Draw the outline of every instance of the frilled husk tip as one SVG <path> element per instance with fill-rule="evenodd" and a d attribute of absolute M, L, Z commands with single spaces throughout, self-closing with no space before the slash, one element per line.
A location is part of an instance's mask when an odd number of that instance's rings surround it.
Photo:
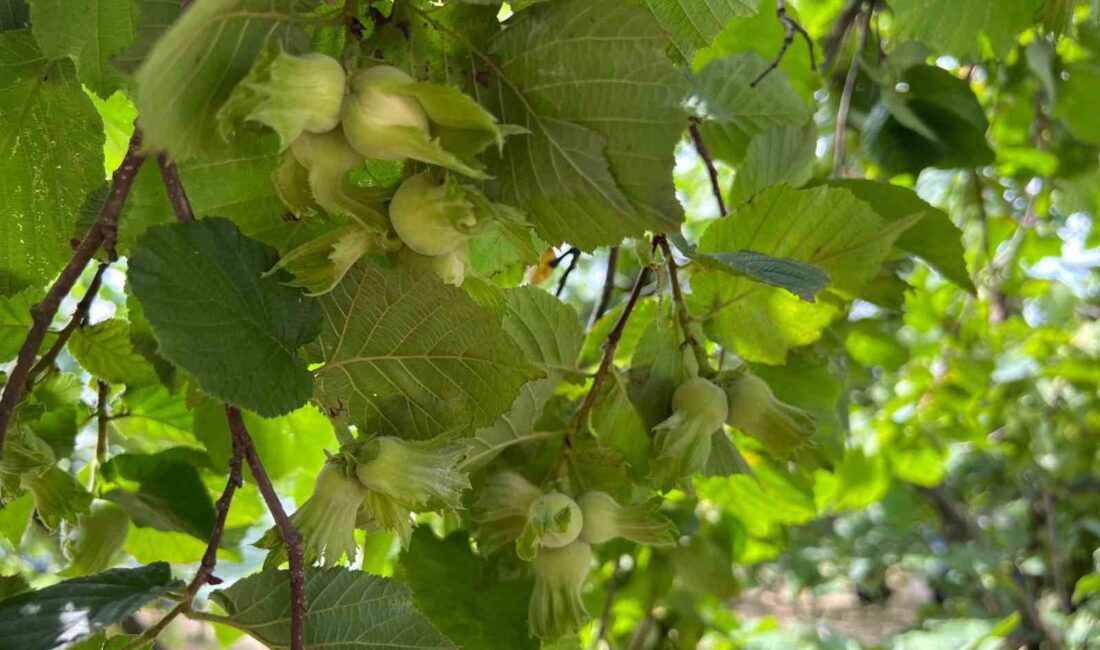
<path fill-rule="evenodd" d="M 311 564 L 320 560 L 325 568 L 335 566 L 345 555 L 350 561 L 355 558 L 357 549 L 354 537 L 357 513 L 368 492 L 354 476 L 349 476 L 349 469 L 342 461 L 336 460 L 326 463 L 317 477 L 312 496 L 290 516 L 291 523 L 302 536 L 306 563 Z M 271 528 L 253 545 L 271 551 L 264 563 L 265 568 L 274 568 L 286 561 L 287 555 L 281 536 L 276 528 Z"/>
<path fill-rule="evenodd" d="M 600 544 L 615 538 L 622 538 L 638 543 L 658 546 L 676 543 L 677 531 L 673 522 L 659 512 L 660 501 L 656 499 L 645 503 L 624 507 L 608 494 L 598 491 L 591 491 L 582 495 L 577 501 L 582 511 L 584 524 L 580 536 L 583 541 L 593 544 Z"/>
<path fill-rule="evenodd" d="M 467 451 L 468 443 L 451 435 L 444 435 L 425 441 L 408 441 L 393 437 L 376 437 L 358 445 L 351 453 L 355 466 L 355 473 L 362 485 L 371 491 L 384 494 L 408 510 L 419 511 L 442 508 L 461 509 L 461 494 L 471 486 L 467 476 L 458 466 Z"/>
<path fill-rule="evenodd" d="M 590 618 L 582 600 L 581 593 L 591 566 L 592 554 L 590 545 L 581 541 L 575 541 L 569 545 L 555 549 L 542 549 L 532 563 L 535 579 L 535 586 L 529 605 L 529 624 L 532 634 L 540 638 L 556 638 L 572 632 L 587 622 Z"/>
<path fill-rule="evenodd" d="M 471 518 L 476 526 L 475 534 L 480 547 L 489 553 L 502 549 L 517 539 L 527 523 L 530 506 L 540 494 L 540 490 L 533 484 L 517 473 L 510 471 L 504 471 L 491 475 L 479 492 L 479 496 L 472 509 Z"/>

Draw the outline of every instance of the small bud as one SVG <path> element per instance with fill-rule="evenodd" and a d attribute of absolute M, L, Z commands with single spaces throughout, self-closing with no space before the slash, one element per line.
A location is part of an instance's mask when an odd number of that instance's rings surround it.
<path fill-rule="evenodd" d="M 591 566 L 592 554 L 590 545 L 579 540 L 560 548 L 543 549 L 534 559 L 532 565 L 535 577 L 535 586 L 529 605 L 529 623 L 532 634 L 540 638 L 555 638 L 571 633 L 588 621 L 590 617 L 580 596 Z"/>
<path fill-rule="evenodd" d="M 394 195 L 389 208 L 390 221 L 398 235 L 411 250 L 422 255 L 437 256 L 452 252 L 465 243 L 477 221 L 475 206 L 461 186 L 453 183 L 437 184 L 430 173 L 425 172 L 406 179 Z"/>
<path fill-rule="evenodd" d="M 354 537 L 357 513 L 367 494 L 366 490 L 350 472 L 346 464 L 339 460 L 331 460 L 325 464 L 316 478 L 313 493 L 290 517 L 291 522 L 302 536 L 306 555 L 306 562 L 311 564 L 320 558 L 326 568 L 334 566 L 345 556 L 351 561 L 355 558 L 357 549 Z M 278 531 L 272 527 L 254 545 L 271 551 L 265 561 L 264 568 L 276 568 L 286 559 L 286 552 Z"/>
<path fill-rule="evenodd" d="M 346 75 L 339 61 L 317 52 L 295 57 L 274 46 L 256 65 L 247 77 L 234 90 L 230 98 L 219 110 L 218 117 L 223 136 L 228 136 L 236 120 L 241 119 L 262 123 L 277 132 L 284 149 L 304 131 L 317 134 L 330 131 L 338 126 L 346 88 Z"/>
<path fill-rule="evenodd" d="M 704 469 L 711 450 L 711 433 L 722 428 L 727 416 L 728 407 L 725 395 L 719 387 L 704 378 L 693 378 L 678 386 L 672 400 L 673 415 L 653 428 L 656 433 L 655 442 L 658 453 L 656 470 L 659 478 L 664 485 Z"/>
<path fill-rule="evenodd" d="M 61 574 L 68 577 L 84 576 L 100 572 L 112 566 L 114 557 L 122 550 L 128 534 L 130 519 L 126 511 L 118 504 L 105 500 L 95 500 L 91 505 L 89 513 L 78 517 L 76 526 L 69 531 L 63 543 L 64 551 L 70 562 L 70 566 Z"/>
<path fill-rule="evenodd" d="M 576 500 L 582 511 L 584 525 L 579 536 L 582 540 L 591 544 L 600 544 L 618 537 L 624 538 L 637 543 L 653 545 L 666 545 L 674 543 L 676 539 L 676 529 L 673 523 L 658 511 L 659 501 L 655 500 L 650 502 L 624 508 L 609 495 L 600 491 L 589 491 Z"/>
<path fill-rule="evenodd" d="M 529 561 L 533 559 L 541 548 L 560 548 L 573 542 L 579 535 L 583 526 L 583 517 L 580 507 L 572 498 L 559 492 L 550 492 L 541 495 L 532 502 L 528 510 L 528 518 L 525 526 L 517 541 L 517 554 L 521 559 Z"/>
<path fill-rule="evenodd" d="M 477 525 L 476 534 L 480 547 L 490 554 L 508 545 L 518 538 L 526 526 L 531 505 L 540 495 L 539 489 L 517 473 L 510 471 L 502 471 L 491 476 L 479 491 L 479 496 L 472 509 L 472 519 Z"/>
<path fill-rule="evenodd" d="M 816 424 L 811 416 L 803 410 L 778 400 L 765 381 L 752 374 L 745 373 L 722 383 L 728 396 L 728 424 L 760 441 L 770 453 L 780 458 L 788 459 L 800 449 L 812 444 L 812 439 L 816 431 Z"/>

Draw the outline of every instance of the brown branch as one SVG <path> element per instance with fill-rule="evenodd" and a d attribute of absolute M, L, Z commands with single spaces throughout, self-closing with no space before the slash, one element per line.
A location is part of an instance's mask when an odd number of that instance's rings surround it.
<path fill-rule="evenodd" d="M 15 363 L 9 375 L 0 398 L 0 458 L 2 454 L 3 440 L 39 349 L 63 299 L 68 295 L 97 249 L 102 245 L 111 253 L 117 230 L 117 221 L 125 200 L 131 189 L 137 172 L 146 157 L 141 152 L 141 132 L 136 128 L 123 161 L 113 175 L 109 193 L 94 224 L 77 247 L 69 261 L 43 299 L 31 310 L 33 323 L 20 349 Z"/>
<path fill-rule="evenodd" d="M 648 266 L 643 266 L 637 276 L 630 295 L 622 312 L 608 336 L 604 346 L 604 353 L 600 364 L 593 378 L 593 384 L 573 419 L 571 426 L 567 429 L 565 444 L 568 448 L 572 444 L 571 433 L 578 429 L 594 404 L 603 383 L 611 369 L 615 352 L 627 323 L 641 295 L 643 288 L 647 282 L 650 270 Z"/>
<path fill-rule="evenodd" d="M 101 380 L 97 380 L 97 397 L 96 412 L 97 436 L 94 456 L 91 462 L 89 481 L 89 491 L 94 490 L 99 472 L 106 459 L 108 440 L 108 424 L 110 420 L 110 416 L 107 411 L 107 404 L 109 399 L 110 385 Z"/>
<path fill-rule="evenodd" d="M 616 595 L 621 568 L 620 558 L 616 558 L 613 572 L 607 583 L 607 593 L 603 609 L 602 610 L 597 630 L 597 634 L 592 644 L 593 648 L 598 647 L 605 638 L 610 621 L 612 608 Z"/>
<path fill-rule="evenodd" d="M 107 451 L 107 444 L 108 424 L 110 420 L 110 416 L 107 411 L 107 405 L 109 398 L 110 385 L 101 380 L 97 380 L 97 442 L 95 451 L 96 463 L 101 466 L 105 462 Z"/>
<path fill-rule="evenodd" d="M 861 64 L 863 53 L 866 47 L 873 10 L 869 9 L 864 13 L 864 19 L 860 26 L 860 35 L 856 50 L 849 67 L 839 102 L 834 135 L 834 160 L 833 177 L 841 177 L 845 165 L 846 146 L 845 139 L 847 123 L 851 105 L 851 101 Z"/>
<path fill-rule="evenodd" d="M 157 159 L 163 182 L 169 201 L 176 215 L 179 222 L 184 223 L 195 222 L 195 217 L 191 205 L 181 182 L 178 170 L 175 164 L 166 153 L 162 152 L 157 155 Z"/>
<path fill-rule="evenodd" d="M 305 587 L 303 539 L 285 512 L 248 433 L 239 410 L 235 407 L 226 405 L 225 410 L 231 434 L 240 445 L 245 459 L 268 508 L 272 515 L 288 554 L 291 606 L 290 637 L 290 650 L 303 650 L 303 625 L 307 607 L 307 599 Z"/>
<path fill-rule="evenodd" d="M 558 266 L 566 257 L 570 257 L 570 261 L 560 278 L 555 293 L 555 297 L 560 297 L 564 291 L 569 277 L 577 267 L 581 254 L 580 250 L 576 247 L 572 247 L 560 256 L 551 266 Z"/>
<path fill-rule="evenodd" d="M 614 283 L 617 269 L 617 264 L 619 252 L 619 248 L 615 246 L 609 249 L 604 281 L 600 297 L 588 321 L 587 330 L 591 330 L 599 319 L 606 313 L 614 293 L 615 285 Z"/>
<path fill-rule="evenodd" d="M 32 368 L 27 379 L 25 391 L 29 392 L 38 381 L 51 370 L 54 362 L 75 331 L 86 324 L 91 305 L 94 301 L 109 263 L 101 261 L 84 295 L 77 305 L 69 322 L 59 333 L 54 343 Z"/>
<path fill-rule="evenodd" d="M 810 65 L 812 70 L 816 70 L 815 52 L 812 39 L 802 25 L 788 15 L 785 0 L 777 0 L 776 16 L 783 25 L 785 33 L 781 47 L 776 56 L 764 70 L 750 83 L 750 87 L 755 88 L 764 78 L 778 67 L 794 41 L 796 34 L 801 35 L 809 47 Z"/>
<path fill-rule="evenodd" d="M 1075 610 L 1070 592 L 1065 580 L 1060 554 L 1057 530 L 1056 513 L 1056 504 L 1053 496 L 1048 492 L 1043 494 L 1043 507 L 1048 539 L 1048 551 L 1050 558 L 1050 570 L 1052 575 L 1055 590 L 1062 612 L 1067 615 L 1072 614 Z"/>
<path fill-rule="evenodd" d="M 698 122 L 697 118 L 691 118 L 689 125 L 688 130 L 698 154 L 703 160 L 709 176 L 711 185 L 712 192 L 718 205 L 720 216 L 725 217 L 728 213 L 723 199 L 718 172 L 713 159 L 698 129 Z"/>
<path fill-rule="evenodd" d="M 670 245 L 664 235 L 659 235 L 653 239 L 659 245 L 665 258 L 679 324 L 684 337 L 684 345 L 692 346 L 700 370 L 710 367 L 705 349 L 696 338 L 692 329 L 692 318 L 687 308 L 678 275 L 678 266 L 673 256 Z"/>
<path fill-rule="evenodd" d="M 190 611 L 195 597 L 202 587 L 208 584 L 214 585 L 221 584 L 221 580 L 213 575 L 217 560 L 217 551 L 221 543 L 229 510 L 236 490 L 243 485 L 242 474 L 242 464 L 245 453 L 245 449 L 237 435 L 231 433 L 232 455 L 230 460 L 229 475 L 226 486 L 215 504 L 216 514 L 214 525 L 198 570 L 190 583 L 182 600 L 154 625 L 144 630 L 140 636 L 125 647 L 125 650 L 135 649 L 154 639 L 179 615 Z"/>
<path fill-rule="evenodd" d="M 864 0 L 847 0 L 840 12 L 830 32 L 825 38 L 825 53 L 822 67 L 827 71 L 831 68 L 851 28 L 864 6 Z"/>

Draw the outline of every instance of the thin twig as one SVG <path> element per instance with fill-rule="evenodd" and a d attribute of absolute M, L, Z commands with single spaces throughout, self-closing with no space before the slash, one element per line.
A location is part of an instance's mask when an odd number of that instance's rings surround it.
<path fill-rule="evenodd" d="M 571 248 L 558 258 L 557 263 L 552 266 L 560 265 L 566 256 L 570 257 L 570 261 L 560 278 L 555 292 L 555 296 L 560 297 L 564 291 L 569 277 L 577 267 L 581 254 L 578 248 Z"/>
<path fill-rule="evenodd" d="M 259 457 L 245 426 L 240 411 L 235 407 L 225 405 L 225 411 L 231 433 L 240 443 L 246 460 L 262 496 L 274 520 L 288 554 L 291 605 L 290 638 L 290 650 L 303 650 L 303 625 L 307 607 L 307 598 L 305 589 L 304 558 L 303 540 L 285 512 Z"/>
<path fill-rule="evenodd" d="M 113 175 L 109 193 L 94 224 L 77 247 L 69 261 L 43 299 L 31 310 L 33 323 L 20 349 L 14 366 L 9 374 L 0 399 L 0 458 L 2 454 L 3 440 L 39 349 L 50 325 L 62 301 L 72 289 L 88 262 L 100 246 L 106 244 L 109 251 L 113 249 L 114 236 L 117 232 L 117 221 L 125 200 L 131 189 L 138 170 L 146 157 L 141 152 L 141 132 L 136 128 L 125 156 Z"/>
<path fill-rule="evenodd" d="M 236 490 L 242 486 L 242 465 L 245 449 L 237 435 L 231 433 L 232 453 L 226 487 L 215 504 L 216 514 L 214 525 L 198 570 L 190 583 L 182 600 L 154 625 L 144 630 L 140 636 L 125 647 L 125 650 L 136 649 L 155 638 L 179 615 L 190 611 L 195 597 L 204 585 L 219 585 L 222 580 L 212 575 L 217 562 L 217 551 L 220 546 L 230 506 Z"/>
<path fill-rule="evenodd" d="M 1048 551 L 1055 590 L 1062 612 L 1067 615 L 1072 614 L 1075 610 L 1070 593 L 1064 577 L 1059 547 L 1056 517 L 1056 507 L 1054 497 L 1048 492 L 1043 492 L 1043 504 L 1048 540 Z"/>
<path fill-rule="evenodd" d="M 100 470 L 106 460 L 108 425 L 110 417 L 107 411 L 107 405 L 109 398 L 110 385 L 102 380 L 97 380 L 97 403 L 96 407 L 97 437 L 94 457 L 91 466 L 89 481 L 89 490 L 93 490 Z"/>
<path fill-rule="evenodd" d="M 1049 629 L 1042 619 L 1036 599 L 1030 592 L 1026 585 L 1018 582 L 1014 579 L 1014 575 L 1002 576 L 1002 582 L 1008 586 L 1017 602 L 1017 608 L 1023 620 L 1030 629 L 1042 639 L 1042 647 L 1052 650 L 1061 650 L 1062 644 L 1057 634 Z M 1013 565 L 1013 571 L 1015 575 L 1023 575 L 1018 566 Z"/>
<path fill-rule="evenodd" d="M 573 419 L 572 424 L 567 430 L 565 441 L 567 447 L 571 446 L 571 431 L 577 431 L 595 402 L 603 383 L 611 369 L 615 352 L 627 323 L 642 293 L 642 289 L 647 282 L 650 270 L 648 266 L 643 266 L 637 276 L 630 295 L 619 318 L 610 332 L 604 345 L 604 353 L 600 364 L 594 376 L 592 385 L 584 400 Z"/>
<path fill-rule="evenodd" d="M 839 102 L 834 135 L 834 160 L 833 177 L 840 177 L 845 167 L 846 144 L 845 140 L 846 128 L 850 110 L 852 97 L 858 76 L 864 50 L 866 46 L 873 10 L 869 9 L 864 14 L 864 19 L 860 27 L 860 35 L 856 51 L 850 63 Z"/>
<path fill-rule="evenodd" d="M 604 281 L 600 297 L 588 321 L 587 330 L 591 330 L 599 319 L 606 313 L 614 293 L 619 248 L 615 246 L 609 249 Z"/>
<path fill-rule="evenodd" d="M 840 12 L 830 32 L 825 38 L 825 52 L 822 66 L 824 70 L 830 70 L 853 24 L 863 8 L 865 0 L 847 0 Z M 872 2 L 871 7 L 873 11 L 875 3 Z"/>
<path fill-rule="evenodd" d="M 605 637 L 610 621 L 612 608 L 616 594 L 621 566 L 620 559 L 616 558 L 613 572 L 607 583 L 607 593 L 599 621 L 596 637 L 593 640 L 591 647 L 596 648 Z"/>
<path fill-rule="evenodd" d="M 101 261 L 84 295 L 78 303 L 70 320 L 60 332 L 54 343 L 32 368 L 28 376 L 26 390 L 30 391 L 37 382 L 52 369 L 53 364 L 66 344 L 77 329 L 84 326 L 87 321 L 91 305 L 95 298 L 101 285 L 103 276 L 109 264 Z"/>
<path fill-rule="evenodd" d="M 670 246 L 665 235 L 659 235 L 653 239 L 659 245 L 665 258 L 670 280 L 675 306 L 680 327 L 684 337 L 684 345 L 692 346 L 700 370 L 709 368 L 709 361 L 705 349 L 696 338 L 692 330 L 692 318 L 687 308 L 678 275 L 678 266 L 673 256 Z"/>
<path fill-rule="evenodd" d="M 770 64 L 750 83 L 750 87 L 754 87 L 779 66 L 788 50 L 793 43 L 796 34 L 801 35 L 807 44 L 809 52 L 811 70 L 816 70 L 816 65 L 814 47 L 812 39 L 802 25 L 788 15 L 785 0 L 777 0 L 776 16 L 783 25 L 785 33 L 781 47 L 777 54 Z"/>
<path fill-rule="evenodd" d="M 728 213 L 722 195 L 718 172 L 714 161 L 698 128 L 698 119 L 692 118 L 689 123 L 688 130 L 698 154 L 704 162 L 706 168 L 710 179 L 712 191 L 718 205 L 720 216 L 725 217 Z"/>
<path fill-rule="evenodd" d="M 180 222 L 187 223 L 195 221 L 195 216 L 181 181 L 177 167 L 164 151 L 156 155 L 166 193 L 170 203 Z"/>
<path fill-rule="evenodd" d="M 655 621 L 654 615 L 651 608 L 635 629 L 634 633 L 629 643 L 628 650 L 640 650 L 646 646 L 645 642 Z"/>

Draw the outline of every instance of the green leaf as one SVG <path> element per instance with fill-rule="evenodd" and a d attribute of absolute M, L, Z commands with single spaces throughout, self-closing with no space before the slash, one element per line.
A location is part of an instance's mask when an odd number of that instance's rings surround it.
<path fill-rule="evenodd" d="M 816 128 L 812 123 L 804 126 L 787 126 L 772 128 L 753 137 L 749 143 L 745 158 L 738 167 L 729 201 L 733 205 L 748 201 L 758 192 L 770 186 L 783 182 L 795 187 L 801 186 L 811 178 L 815 160 Z"/>
<path fill-rule="evenodd" d="M 1077 582 L 1074 589 L 1072 597 L 1072 601 L 1078 604 L 1082 603 L 1096 593 L 1100 593 L 1100 572 L 1092 572 L 1081 577 Z"/>
<path fill-rule="evenodd" d="M 669 35 L 676 49 L 684 61 L 690 64 L 696 49 L 708 46 L 730 21 L 737 18 L 757 15 L 759 0 L 645 0 L 645 4 L 661 26 Z"/>
<path fill-rule="evenodd" d="M 657 316 L 657 301 L 642 298 L 636 305 L 624 329 L 615 353 L 615 362 L 622 364 L 630 361 L 640 337 Z M 597 364 L 603 356 L 603 345 L 625 307 L 625 302 L 606 312 L 588 333 L 584 343 L 579 362 L 580 367 L 587 367 Z"/>
<path fill-rule="evenodd" d="M 128 388 L 121 398 L 122 409 L 112 417 L 111 424 L 120 434 L 130 439 L 130 443 L 146 444 L 155 448 L 158 444 L 168 443 L 172 445 L 197 445 L 197 441 L 192 433 L 192 413 L 188 406 L 182 393 L 172 393 L 162 385 L 155 385 L 136 388 Z"/>
<path fill-rule="evenodd" d="M 1074 136 L 1091 143 L 1100 143 L 1100 117 L 1096 113 L 1095 108 L 1100 100 L 1100 67 L 1092 62 L 1077 62 L 1066 66 L 1067 77 L 1061 84 L 1059 90 L 1059 99 L 1055 112 L 1065 123 Z"/>
<path fill-rule="evenodd" d="M 757 14 L 730 21 L 708 47 L 698 51 L 692 62 L 693 70 L 699 71 L 713 60 L 744 52 L 753 52 L 768 63 L 780 57 L 779 70 L 783 71 L 790 83 L 806 101 L 812 100 L 814 93 L 822 84 L 820 68 L 815 69 L 811 64 L 810 50 L 805 40 L 797 35 L 781 57 L 779 55 L 785 41 L 785 24 L 777 19 L 777 0 L 758 0 Z M 833 9 L 816 3 L 800 7 L 806 10 L 808 20 L 801 22 L 813 33 L 818 33 L 811 21 L 815 14 L 833 19 Z M 802 20 L 797 7 L 787 1 L 786 14 L 795 20 Z"/>
<path fill-rule="evenodd" d="M 215 215 L 233 220 L 245 235 L 283 251 L 319 232 L 317 222 L 286 223 L 286 210 L 271 179 L 272 174 L 282 161 L 282 156 L 277 150 L 277 138 L 273 135 L 254 138 L 240 138 L 234 142 L 234 150 L 177 164 L 182 182 L 196 216 Z M 173 223 L 177 219 L 167 197 L 157 165 L 147 165 L 138 175 L 120 221 L 120 250 L 124 252 L 132 247 L 141 234 L 152 225 Z"/>
<path fill-rule="evenodd" d="M 103 132 L 98 114 L 76 79 L 71 61 L 48 61 L 36 47 L 30 34 L 25 31 L 0 32 L 0 216 L 0 295 L 9 295 L 27 287 L 43 286 L 55 276 L 72 254 L 69 240 L 87 194 L 103 183 Z"/>
<path fill-rule="evenodd" d="M 325 364 L 317 371 L 315 396 L 325 408 L 348 413 L 351 421 L 365 431 L 414 439 L 426 439 L 457 429 L 469 435 L 477 427 L 490 424 L 510 406 L 523 382 L 539 375 L 489 312 L 478 306 L 462 290 L 443 284 L 432 274 L 407 268 L 391 269 L 365 259 L 349 272 L 342 283 L 320 300 L 326 324 L 315 348 L 315 356 Z"/>
<path fill-rule="evenodd" d="M 316 303 L 297 290 L 282 285 L 286 275 L 260 276 L 277 262 L 276 252 L 242 235 L 232 222 L 218 218 L 206 218 L 193 223 L 150 227 L 131 254 L 129 279 L 135 297 L 140 301 L 155 332 L 161 355 L 192 374 L 205 393 L 268 417 L 284 414 L 307 402 L 311 391 L 311 377 L 296 350 L 316 337 L 321 323 Z"/>
<path fill-rule="evenodd" d="M 928 204 L 910 189 L 890 184 L 864 180 L 847 179 L 828 181 L 827 186 L 847 189 L 858 199 L 870 205 L 880 217 L 892 222 L 904 221 L 923 214 L 923 218 L 899 235 L 895 244 L 898 248 L 921 258 L 955 284 L 971 292 L 975 291 L 966 266 L 962 241 L 962 233 L 945 212 Z"/>
<path fill-rule="evenodd" d="M 529 441 L 548 438 L 551 434 L 532 430 L 542 410 L 566 372 L 574 370 L 583 339 L 581 325 L 575 310 L 548 293 L 535 287 L 522 287 L 505 291 L 506 301 L 503 317 L 503 328 L 517 344 L 529 361 L 542 368 L 547 376 L 524 383 L 509 410 L 490 426 L 478 429 L 464 464 L 472 468 L 481 467 L 506 448 Z"/>
<path fill-rule="evenodd" d="M 776 287 L 783 288 L 807 302 L 814 302 L 817 294 L 829 284 L 829 275 L 817 267 L 791 259 L 774 257 L 750 251 L 737 251 L 730 253 L 697 254 L 696 259 L 705 260 L 709 268 L 717 268 L 747 277 Z"/>
<path fill-rule="evenodd" d="M 1015 43 L 1017 35 L 1031 24 L 1042 0 L 970 0 L 962 4 L 951 0 L 896 0 L 892 3 L 897 38 L 920 40 L 942 53 L 963 57 L 979 57 L 982 53 L 982 36 L 986 37 L 995 57 L 1003 58 Z"/>
<path fill-rule="evenodd" d="M 218 131 L 216 116 L 238 82 L 245 77 L 268 42 L 305 44 L 305 35 L 300 27 L 294 0 L 204 0 L 190 8 L 158 41 L 136 74 L 137 92 L 135 102 L 142 119 L 146 147 L 152 150 L 168 150 L 174 158 L 182 160 L 203 154 L 212 154 L 225 149 Z"/>
<path fill-rule="evenodd" d="M 306 593 L 309 604 L 303 625 L 305 647 L 338 647 L 346 650 L 369 649 L 381 650 L 454 648 L 413 605 L 408 588 L 390 579 L 373 576 L 359 571 L 335 568 L 331 569 L 307 569 L 305 573 Z M 268 570 L 244 578 L 227 589 L 214 592 L 210 597 L 227 612 L 227 616 L 210 616 L 205 618 L 233 626 L 249 634 L 268 647 L 277 650 L 290 647 L 290 602 L 289 583 L 286 571 Z"/>
<path fill-rule="evenodd" d="M 475 87 L 481 101 L 504 123 L 525 127 L 531 134 L 513 136 L 499 159 L 487 154 L 490 172 L 497 180 L 488 187 L 491 193 L 526 210 L 540 235 L 552 244 L 567 241 L 585 250 L 620 242 L 623 237 L 676 229 L 683 218 L 672 184 L 673 151 L 685 125 L 681 107 L 684 91 L 682 76 L 665 55 L 665 36 L 645 10 L 625 0 L 592 3 L 584 0 L 565 0 L 532 7 L 517 14 L 491 43 L 491 51 L 498 63 L 490 64 L 485 88 Z"/>
<path fill-rule="evenodd" d="M 8 297 L 0 298 L 0 362 L 6 362 L 15 358 L 33 322 L 31 310 L 41 297 L 42 291 L 35 288 L 29 288 Z"/>
<path fill-rule="evenodd" d="M 766 76 L 754 88 L 750 85 L 769 64 L 757 54 L 752 52 L 745 52 L 712 61 L 695 76 L 695 101 L 705 120 L 698 128 L 712 155 L 732 164 L 740 162 L 746 155 L 750 142 L 755 136 L 776 127 L 802 127 L 811 119 L 812 110 L 794 90 L 781 70 L 776 70 Z"/>
<path fill-rule="evenodd" d="M 0 32 L 12 30 L 18 30 L 28 27 L 30 23 L 30 12 L 25 0 L 0 0 Z"/>
<path fill-rule="evenodd" d="M 153 528 L 131 525 L 126 537 L 124 550 L 138 562 L 165 561 L 180 564 L 186 564 L 198 562 L 203 558 L 208 542 L 184 533 L 158 530 Z M 219 551 L 219 559 L 224 559 L 224 548 Z"/>
<path fill-rule="evenodd" d="M 159 562 L 142 567 L 113 569 L 94 575 L 68 580 L 37 591 L 22 594 L 0 601 L 0 636 L 10 648 L 51 648 L 78 641 L 131 615 L 148 602 L 182 586 L 181 582 L 172 579 L 170 567 L 167 563 Z"/>
<path fill-rule="evenodd" d="M 122 634 L 118 634 L 108 637 L 106 632 L 100 632 L 94 636 L 78 643 L 67 647 L 66 650 L 126 650 L 128 646 L 138 638 L 136 635 Z M 136 647 L 140 650 L 145 650 L 152 647 L 152 641 L 146 641 Z"/>
<path fill-rule="evenodd" d="M 27 529 L 35 503 L 32 495 L 28 492 L 19 497 L 4 504 L 3 508 L 0 508 L 0 534 L 11 544 L 15 551 L 19 551 L 22 538 Z"/>
<path fill-rule="evenodd" d="M 917 173 L 929 166 L 944 168 L 970 168 L 992 163 L 995 156 L 986 139 L 988 122 L 984 112 L 968 82 L 936 66 L 918 65 L 907 69 L 900 80 L 908 87 L 904 94 L 884 89 L 881 99 L 870 112 L 863 126 L 864 145 L 869 158 L 890 174 Z"/>
<path fill-rule="evenodd" d="M 727 477 L 715 477 L 704 479 L 696 479 L 695 484 L 699 498 L 710 500 L 723 510 L 737 516 L 752 536 L 761 537 L 775 531 L 778 524 L 795 525 L 812 521 L 816 515 L 813 496 L 808 487 L 784 469 L 772 463 L 762 463 L 753 467 L 754 475 L 738 474 Z"/>
<path fill-rule="evenodd" d="M 645 477 L 650 464 L 649 459 L 650 443 L 649 428 L 629 398 L 627 392 L 628 388 L 626 380 L 618 371 L 613 371 L 605 383 L 589 415 L 587 425 L 601 446 L 616 450 L 630 466 L 634 476 L 640 479 Z"/>
<path fill-rule="evenodd" d="M 71 57 L 75 63 L 77 75 L 81 82 L 101 97 L 106 98 L 126 84 L 126 77 L 110 65 L 109 58 L 129 44 L 135 34 L 133 0 L 30 0 L 32 31 L 44 55 L 52 59 Z"/>
<path fill-rule="evenodd" d="M 677 331 L 678 326 L 669 316 L 664 315 L 649 323 L 638 341 L 629 372 L 630 385 L 628 391 L 632 402 L 644 421 L 645 431 L 650 430 L 670 414 L 672 396 L 676 389 L 686 378 L 683 362 L 684 352 L 681 348 L 682 335 Z"/>
<path fill-rule="evenodd" d="M 876 272 L 897 237 L 921 218 L 924 213 L 891 222 L 881 218 L 867 205 L 846 190 L 830 188 L 796 190 L 780 184 L 759 194 L 754 200 L 730 216 L 712 223 L 700 240 L 699 250 L 704 253 L 751 251 L 811 264 L 827 273 L 833 282 L 831 291 L 841 298 L 852 298 Z M 839 312 L 832 300 L 809 305 L 781 289 L 770 287 L 745 278 L 730 277 L 724 272 L 706 270 L 692 274 L 693 293 L 690 299 L 695 315 L 707 316 L 706 330 L 713 339 L 734 349 L 747 360 L 781 364 L 790 348 L 811 343 L 819 337 L 822 330 Z"/>
<path fill-rule="evenodd" d="M 20 574 L 6 576 L 0 576 L 0 600 L 2 600 L 23 593 L 30 591 L 31 587 L 24 576 Z"/>
<path fill-rule="evenodd" d="M 69 343 L 69 351 L 81 366 L 94 376 L 109 383 L 139 386 L 156 382 L 157 378 L 153 367 L 139 354 L 133 348 L 130 338 L 130 327 L 127 321 L 120 319 L 109 319 L 94 325 L 77 329 Z"/>
<path fill-rule="evenodd" d="M 579 318 L 574 308 L 564 303 L 554 296 L 539 288 L 529 286 L 506 290 L 506 304 L 503 320 L 503 327 L 531 362 L 548 370 L 573 371 L 576 367 L 576 360 L 584 338 Z"/>
<path fill-rule="evenodd" d="M 133 42 L 124 50 L 114 55 L 111 59 L 113 64 L 127 73 L 135 73 L 161 37 L 173 25 L 181 13 L 180 0 L 132 0 L 135 13 Z"/>
<path fill-rule="evenodd" d="M 126 453 L 113 456 L 103 467 L 104 477 L 118 485 L 136 484 L 136 490 L 114 489 L 104 494 L 104 498 L 117 502 L 125 507 L 135 524 L 160 530 L 184 532 L 203 540 L 208 539 L 213 527 L 215 513 L 212 501 L 195 467 L 208 465 L 209 461 L 201 451 L 185 448 L 176 448 L 149 455 Z"/>
<path fill-rule="evenodd" d="M 324 450 L 337 448 L 331 421 L 314 406 L 308 404 L 290 413 L 276 418 L 263 418 L 247 411 L 242 416 L 258 453 L 270 477 L 275 481 L 294 472 L 312 478 L 319 472 L 326 458 Z M 195 435 L 207 447 L 213 467 L 228 467 L 232 453 L 231 438 L 222 404 L 207 400 L 195 412 Z"/>
<path fill-rule="evenodd" d="M 466 650 L 494 650 L 505 647 L 511 650 L 538 649 L 539 641 L 529 635 L 527 621 L 527 603 L 532 587 L 530 579 L 503 580 L 495 566 L 472 552 L 466 533 L 455 533 L 444 539 L 437 538 L 428 526 L 416 528 L 410 547 L 400 556 L 399 575 L 412 589 L 414 603 L 445 635 Z"/>

